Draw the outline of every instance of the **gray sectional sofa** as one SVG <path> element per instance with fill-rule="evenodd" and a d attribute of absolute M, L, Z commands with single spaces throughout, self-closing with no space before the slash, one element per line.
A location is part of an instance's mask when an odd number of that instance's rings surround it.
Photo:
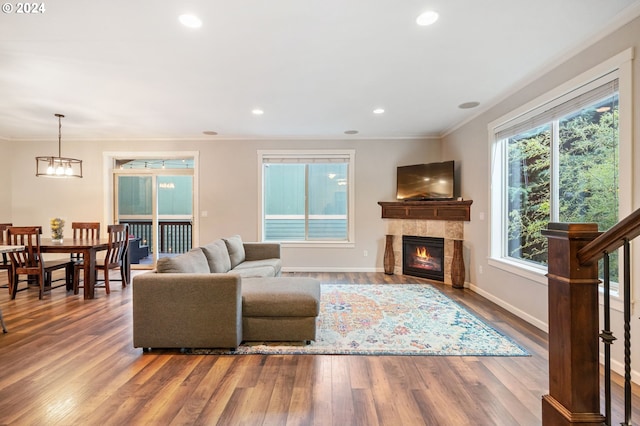
<path fill-rule="evenodd" d="M 156 270 L 135 276 L 133 280 L 133 347 L 150 348 L 236 348 L 243 341 L 315 341 L 316 321 L 320 306 L 320 284 L 315 278 L 281 277 L 280 245 L 275 243 L 242 242 L 240 235 L 217 240 L 178 256 L 158 259 Z"/>

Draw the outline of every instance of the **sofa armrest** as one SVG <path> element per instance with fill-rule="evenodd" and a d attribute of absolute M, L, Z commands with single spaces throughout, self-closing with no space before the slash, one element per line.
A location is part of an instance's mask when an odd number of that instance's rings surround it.
<path fill-rule="evenodd" d="M 135 276 L 133 280 L 133 347 L 154 348 L 237 348 L 242 339 L 242 310 L 241 277 L 233 274 L 165 273 L 155 273 L 151 272 Z"/>
<path fill-rule="evenodd" d="M 245 251 L 245 260 L 250 261 L 267 259 L 280 258 L 280 243 L 249 242 L 243 242 L 244 247 Z"/>

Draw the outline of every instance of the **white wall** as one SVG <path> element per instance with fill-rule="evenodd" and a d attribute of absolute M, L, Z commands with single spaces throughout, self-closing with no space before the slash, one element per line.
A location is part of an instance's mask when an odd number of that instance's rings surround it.
<path fill-rule="evenodd" d="M 13 145 L 13 189 L 11 214 L 16 224 L 32 224 L 47 227 L 49 217 L 62 216 L 67 222 L 99 220 L 104 224 L 103 175 L 103 152 L 169 151 L 198 151 L 200 164 L 199 181 L 199 211 L 207 211 L 207 217 L 200 216 L 199 243 L 238 233 L 246 241 L 257 240 L 259 226 L 258 149 L 356 149 L 355 213 L 356 217 L 355 248 L 283 248 L 283 266 L 291 270 L 336 271 L 367 271 L 382 270 L 385 228 L 378 201 L 392 201 L 395 197 L 395 176 L 396 166 L 441 160 L 440 144 L 439 140 L 372 140 L 346 139 L 342 140 L 222 140 L 169 142 L 165 141 L 143 142 L 135 141 L 87 142 L 64 141 L 66 154 L 83 160 L 84 179 L 57 179 L 35 178 L 33 157 L 49 151 L 46 142 L 21 142 Z M 362 255 L 366 249 L 368 256 Z"/>
<path fill-rule="evenodd" d="M 640 50 L 640 17 L 593 44 L 553 69 L 543 73 L 535 80 L 444 138 L 442 147 L 443 157 L 456 160 L 461 164 L 463 196 L 475 200 L 472 209 L 472 219 L 465 228 L 465 248 L 469 255 L 468 278 L 475 290 L 545 330 L 548 321 L 547 298 L 547 286 L 532 279 L 525 278 L 488 265 L 489 247 L 489 174 L 490 166 L 488 132 L 487 127 L 489 123 L 584 72 L 611 57 L 631 47 L 635 48 L 636 56 L 633 62 L 634 96 L 634 174 L 632 178 L 633 194 L 631 202 L 632 211 L 640 207 L 640 173 L 637 166 L 640 162 L 640 152 L 637 148 L 637 142 L 640 138 L 640 64 L 638 57 Z M 613 347 L 614 356 L 620 363 L 622 359 L 623 320 L 620 312 L 614 312 L 614 333 L 619 339 Z M 632 335 L 632 347 L 640 348 L 640 332 Z M 640 330 L 637 312 L 633 316 L 631 329 Z M 640 294 L 640 282 L 636 278 L 633 290 L 636 300 Z M 636 365 L 640 358 L 639 350 L 631 363 Z M 640 263 L 636 254 L 634 263 L 637 270 Z M 485 215 L 485 221 L 478 218 L 482 211 Z M 640 377 L 639 373 L 634 373 L 635 381 Z M 481 267 L 484 273 L 479 273 Z"/>
<path fill-rule="evenodd" d="M 12 189 L 11 180 L 11 156 L 9 152 L 10 146 L 9 142 L 7 141 L 0 140 L 0 223 L 11 223 L 11 187 Z"/>

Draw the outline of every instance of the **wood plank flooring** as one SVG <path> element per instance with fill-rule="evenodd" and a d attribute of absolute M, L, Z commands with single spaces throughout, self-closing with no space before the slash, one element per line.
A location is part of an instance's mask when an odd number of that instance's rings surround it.
<path fill-rule="evenodd" d="M 0 304 L 10 333 L 0 336 L 0 424 L 94 425 L 146 425 L 475 425 L 541 425 L 541 396 L 548 391 L 546 334 L 522 321 L 469 290 L 456 290 L 441 284 L 435 286 L 526 348 L 532 357 L 319 356 L 237 356 L 188 355 L 175 351 L 154 351 L 146 354 L 132 347 L 131 321 L 131 287 L 121 289 L 115 284 L 109 297 L 99 288 L 95 300 L 85 300 L 60 288 L 53 290 L 39 301 L 36 288 L 19 292 L 15 300 L 10 300 L 7 289 L 0 289 Z M 298 273 L 289 275 L 314 277 L 325 283 L 428 283 L 423 279 L 380 273 Z M 619 401 L 616 405 L 618 424 L 621 420 Z M 6 284 L 6 273 L 1 273 L 0 284 Z M 620 396 L 620 386 L 614 388 Z"/>

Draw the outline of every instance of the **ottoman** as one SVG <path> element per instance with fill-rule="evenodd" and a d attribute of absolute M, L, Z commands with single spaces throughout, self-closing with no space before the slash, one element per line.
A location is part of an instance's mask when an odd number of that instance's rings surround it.
<path fill-rule="evenodd" d="M 320 306 L 320 281 L 311 278 L 299 277 L 269 277 L 265 278 L 242 278 L 242 341 L 303 341 L 308 343 L 316 338 L 316 319 L 319 314 Z"/>

